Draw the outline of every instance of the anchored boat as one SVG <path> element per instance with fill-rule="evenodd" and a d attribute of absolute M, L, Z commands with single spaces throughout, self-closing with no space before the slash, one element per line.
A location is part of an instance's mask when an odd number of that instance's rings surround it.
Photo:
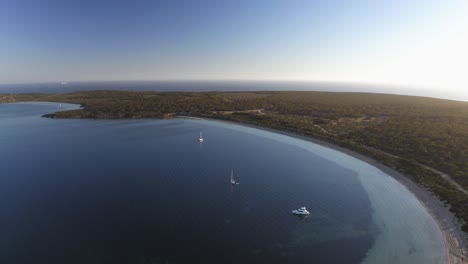
<path fill-rule="evenodd" d="M 302 207 L 299 209 L 293 210 L 292 213 L 296 215 L 298 215 L 305 216 L 310 214 L 310 212 L 305 208 L 307 207 Z"/>
<path fill-rule="evenodd" d="M 230 178 L 231 185 L 239 185 L 239 183 L 234 180 L 233 169 L 231 172 L 231 180 Z"/>
<path fill-rule="evenodd" d="M 202 132 L 200 132 L 200 136 L 198 140 L 199 143 L 200 141 L 200 143 L 204 141 L 203 137 L 202 136 Z"/>

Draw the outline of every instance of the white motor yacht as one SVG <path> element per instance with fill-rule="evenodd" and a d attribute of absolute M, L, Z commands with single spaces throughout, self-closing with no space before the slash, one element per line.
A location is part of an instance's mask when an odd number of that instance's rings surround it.
<path fill-rule="evenodd" d="M 300 209 L 294 210 L 292 212 L 293 214 L 298 215 L 308 215 L 311 213 L 305 208 L 307 207 L 301 207 Z"/>

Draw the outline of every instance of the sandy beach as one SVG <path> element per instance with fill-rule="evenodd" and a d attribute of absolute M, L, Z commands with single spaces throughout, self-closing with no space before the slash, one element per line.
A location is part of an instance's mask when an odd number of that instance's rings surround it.
<path fill-rule="evenodd" d="M 253 128 L 281 134 L 307 141 L 332 149 L 339 151 L 365 162 L 379 169 L 395 179 L 410 191 L 426 209 L 434 219 L 438 225 L 443 236 L 447 254 L 447 259 L 446 263 L 453 264 L 468 264 L 468 245 L 467 241 L 468 235 L 462 231 L 457 219 L 441 201 L 433 194 L 420 186 L 401 173 L 373 159 L 348 149 L 320 140 L 290 132 L 252 125 L 221 120 L 207 118 L 207 120 L 211 120 L 250 127 Z M 202 118 L 180 117 L 178 118 L 200 119 L 204 119 Z"/>

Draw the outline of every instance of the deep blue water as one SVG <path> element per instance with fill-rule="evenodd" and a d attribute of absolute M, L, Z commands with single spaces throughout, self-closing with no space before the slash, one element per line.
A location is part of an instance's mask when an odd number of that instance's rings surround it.
<path fill-rule="evenodd" d="M 343 154 L 326 154 L 329 150 L 308 142 L 251 128 L 204 120 L 56 120 L 39 117 L 43 114 L 75 107 L 48 103 L 0 104 L 0 263 L 309 263 L 359 263 L 364 259 L 389 259 L 383 253 L 404 258 L 410 246 L 417 253 L 407 257 L 414 263 L 428 263 L 426 256 L 436 264 L 443 257 L 436 227 L 430 217 L 411 195 L 390 177 L 386 177 Z M 311 216 L 303 219 L 291 215 L 290 211 L 304 205 L 311 211 Z M 380 209 L 405 220 L 397 226 L 399 219 L 386 223 Z M 229 181 L 232 168 L 240 185 L 231 187 Z M 396 232 L 402 232 L 410 238 L 398 241 L 390 236 Z M 201 144 L 197 142 L 199 131 L 203 131 L 205 142 Z M 409 210 L 416 212 L 413 219 L 400 210 Z M 363 175 L 374 175 L 373 180 L 364 182 Z M 387 191 L 389 196 L 397 194 L 395 199 L 384 199 Z"/>

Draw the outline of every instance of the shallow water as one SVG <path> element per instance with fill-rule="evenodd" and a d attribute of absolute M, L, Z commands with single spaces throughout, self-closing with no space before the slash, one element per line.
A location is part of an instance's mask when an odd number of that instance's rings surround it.
<path fill-rule="evenodd" d="M 444 258 L 442 237 L 434 221 L 412 194 L 392 178 L 375 168 L 348 155 L 301 140 L 252 128 L 206 120 L 57 120 L 41 118 L 42 114 L 75 107 L 50 103 L 0 104 L 0 253 L 0 263 L 194 263 L 361 263 L 441 263 Z M 304 219 L 292 216 L 289 211 L 305 205 L 312 215 Z M 234 169 L 239 186 L 230 186 L 230 169 Z M 200 145 L 197 141 L 199 131 L 203 131 L 205 142 Z"/>

